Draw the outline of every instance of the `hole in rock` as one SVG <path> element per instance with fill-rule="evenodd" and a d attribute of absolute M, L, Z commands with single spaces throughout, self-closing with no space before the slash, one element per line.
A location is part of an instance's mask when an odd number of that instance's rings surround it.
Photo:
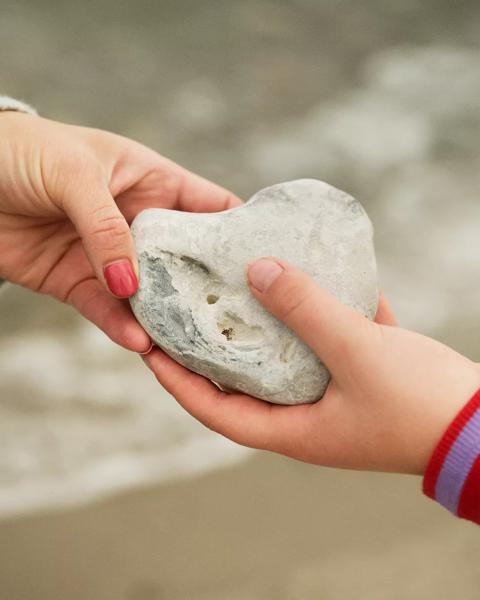
<path fill-rule="evenodd" d="M 233 328 L 229 327 L 231 328 L 226 328 L 221 331 L 222 335 L 223 335 L 227 338 L 225 339 L 229 340 L 229 341 L 233 339 L 234 332 Z"/>
<path fill-rule="evenodd" d="M 262 339 L 262 329 L 257 326 L 252 326 L 248 324 L 239 316 L 228 311 L 223 314 L 218 322 L 217 321 L 218 331 L 229 341 L 254 344 L 259 343 Z"/>
<path fill-rule="evenodd" d="M 208 294 L 207 297 L 207 303 L 210 304 L 214 304 L 219 301 L 219 296 L 218 296 L 214 294 Z"/>

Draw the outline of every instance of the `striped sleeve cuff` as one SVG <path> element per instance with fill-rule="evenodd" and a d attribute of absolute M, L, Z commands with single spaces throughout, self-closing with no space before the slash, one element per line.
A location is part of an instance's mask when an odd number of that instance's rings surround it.
<path fill-rule="evenodd" d="M 451 424 L 440 441 L 431 458 L 423 479 L 423 491 L 429 497 L 437 501 L 455 515 L 480 524 L 480 389 L 457 416 Z"/>

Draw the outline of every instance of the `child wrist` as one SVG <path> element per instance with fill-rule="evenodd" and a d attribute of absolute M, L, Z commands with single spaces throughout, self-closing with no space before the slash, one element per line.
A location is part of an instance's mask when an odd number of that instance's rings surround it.
<path fill-rule="evenodd" d="M 429 461 L 423 480 L 423 492 L 429 497 L 440 503 L 453 514 L 480 524 L 480 388 L 451 423 L 437 445 Z"/>

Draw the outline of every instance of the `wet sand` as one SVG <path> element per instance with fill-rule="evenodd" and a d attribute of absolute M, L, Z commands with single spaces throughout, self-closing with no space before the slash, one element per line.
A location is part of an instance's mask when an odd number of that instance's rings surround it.
<path fill-rule="evenodd" d="M 62 513 L 20 519 L 0 525 L 0 569 L 1 597 L 10 600 L 183 600 L 303 600 L 448 599 L 477 600 L 480 583 L 479 553 L 480 543 L 477 528 L 458 522 L 418 494 L 419 480 L 412 477 L 354 473 L 320 469 L 271 455 L 260 455 L 234 468 L 187 481 L 128 494 L 81 509 Z"/>

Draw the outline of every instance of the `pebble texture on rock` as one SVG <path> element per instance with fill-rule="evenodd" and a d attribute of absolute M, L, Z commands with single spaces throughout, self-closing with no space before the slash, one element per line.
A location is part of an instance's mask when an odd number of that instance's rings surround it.
<path fill-rule="evenodd" d="M 245 267 L 248 262 L 264 256 L 275 256 L 298 266 L 343 302 L 371 319 L 375 316 L 378 300 L 377 273 L 371 222 L 359 202 L 345 193 L 321 181 L 305 179 L 275 185 L 258 192 L 243 206 L 220 213 L 198 214 L 161 209 L 148 209 L 139 214 L 131 226 L 139 258 L 140 280 L 138 292 L 130 301 L 136 317 L 157 344 L 179 363 L 226 388 L 243 392 L 274 403 L 283 404 L 311 403 L 321 398 L 328 384 L 330 374 L 312 351 L 287 328 L 258 304 L 246 286 Z"/>

